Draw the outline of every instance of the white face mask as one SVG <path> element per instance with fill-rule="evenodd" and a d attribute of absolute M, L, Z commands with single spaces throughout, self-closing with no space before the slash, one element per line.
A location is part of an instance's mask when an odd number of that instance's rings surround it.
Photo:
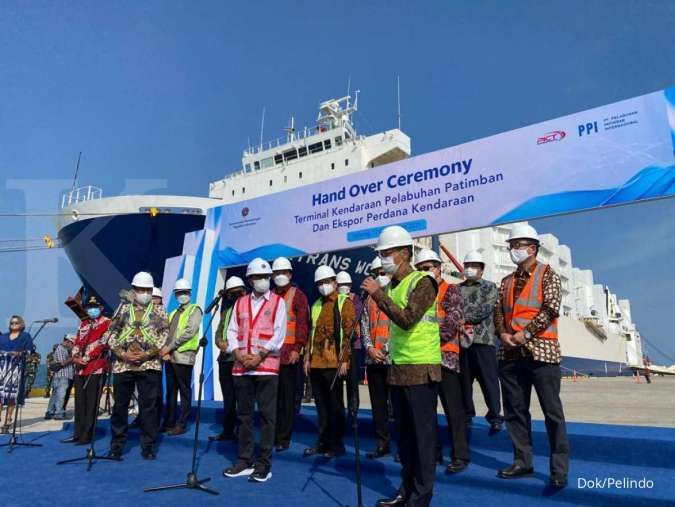
<path fill-rule="evenodd" d="M 478 268 L 469 267 L 464 269 L 464 274 L 466 278 L 466 279 L 473 280 L 477 279 L 479 275 L 478 274 Z"/>
<path fill-rule="evenodd" d="M 529 247 L 521 249 L 511 249 L 510 254 L 511 260 L 516 264 L 520 264 L 529 258 L 530 254 L 528 252 Z"/>
<path fill-rule="evenodd" d="M 332 283 L 324 283 L 320 285 L 319 285 L 318 289 L 319 293 L 323 296 L 328 296 L 334 292 L 334 287 Z"/>
<path fill-rule="evenodd" d="M 385 288 L 391 281 L 391 277 L 384 275 L 380 275 L 376 277 L 377 284 L 378 283 L 381 288 Z"/>
<path fill-rule="evenodd" d="M 269 290 L 270 286 L 270 281 L 269 277 L 264 279 L 258 279 L 253 282 L 253 285 L 254 289 L 257 293 L 261 293 L 263 294 L 267 292 Z"/>
<path fill-rule="evenodd" d="M 290 278 L 286 275 L 281 274 L 274 277 L 274 282 L 277 287 L 283 287 L 289 284 L 290 282 Z"/>
<path fill-rule="evenodd" d="M 397 265 L 394 263 L 393 256 L 390 256 L 386 257 L 381 257 L 382 268 L 386 273 L 391 274 L 395 273 L 397 270 Z"/>
<path fill-rule="evenodd" d="M 350 287 L 348 286 L 339 286 L 338 288 L 338 292 L 339 294 L 348 295 L 350 292 Z"/>
<path fill-rule="evenodd" d="M 150 303 L 150 302 L 152 298 L 152 294 L 150 293 L 135 293 L 135 299 L 139 304 L 144 306 Z"/>
<path fill-rule="evenodd" d="M 191 298 L 191 296 L 187 294 L 184 294 L 177 296 L 177 298 L 176 298 L 179 304 L 184 305 L 190 302 Z"/>

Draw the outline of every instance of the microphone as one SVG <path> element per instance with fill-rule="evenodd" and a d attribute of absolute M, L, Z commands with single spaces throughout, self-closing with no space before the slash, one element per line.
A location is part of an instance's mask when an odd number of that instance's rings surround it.
<path fill-rule="evenodd" d="M 221 289 L 217 294 L 217 295 L 209 305 L 204 311 L 204 314 L 209 314 L 217 306 L 219 302 L 225 294 L 225 290 Z"/>
<path fill-rule="evenodd" d="M 36 320 L 35 323 L 43 323 L 45 324 L 50 323 L 54 323 L 58 322 L 58 318 L 55 317 L 55 318 L 39 320 Z"/>

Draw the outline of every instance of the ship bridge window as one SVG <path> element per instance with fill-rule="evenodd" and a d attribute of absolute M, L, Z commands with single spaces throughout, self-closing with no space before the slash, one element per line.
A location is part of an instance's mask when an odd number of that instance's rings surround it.
<path fill-rule="evenodd" d="M 345 166 L 346 168 L 349 164 L 349 159 L 345 159 Z"/>
<path fill-rule="evenodd" d="M 352 136 L 348 133 L 350 132 L 345 131 L 345 140 L 349 140 L 351 137 Z"/>
<path fill-rule="evenodd" d="M 324 146 L 325 150 L 327 150 L 331 149 L 331 141 L 332 140 L 328 139 L 324 141 Z"/>
<path fill-rule="evenodd" d="M 251 170 L 251 165 L 249 164 L 245 164 L 245 172 L 250 172 Z"/>
<path fill-rule="evenodd" d="M 293 149 L 285 151 L 283 154 L 284 158 L 285 161 L 293 160 L 298 158 L 297 150 L 294 147 Z"/>
<path fill-rule="evenodd" d="M 282 154 L 278 154 L 274 156 L 274 163 L 277 164 L 281 164 L 283 161 L 283 156 Z"/>
<path fill-rule="evenodd" d="M 255 170 L 259 170 L 260 168 L 260 161 L 255 161 L 254 164 L 254 168 Z"/>
<path fill-rule="evenodd" d="M 317 153 L 323 151 L 323 144 L 320 142 L 309 145 L 308 149 L 310 154 Z"/>
<path fill-rule="evenodd" d="M 342 144 L 342 138 L 343 137 L 339 136 L 335 138 L 335 145 L 337 146 L 341 146 Z"/>
<path fill-rule="evenodd" d="M 298 149 L 298 153 L 299 157 L 303 157 L 307 155 L 308 153 L 307 147 L 305 146 L 303 146 Z"/>
<path fill-rule="evenodd" d="M 261 168 L 264 169 L 271 167 L 274 165 L 274 159 L 271 157 L 270 157 L 263 159 L 261 162 Z"/>

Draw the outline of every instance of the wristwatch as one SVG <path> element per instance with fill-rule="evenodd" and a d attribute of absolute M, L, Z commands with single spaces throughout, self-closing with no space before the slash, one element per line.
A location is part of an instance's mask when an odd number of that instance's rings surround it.
<path fill-rule="evenodd" d="M 533 335 L 532 334 L 529 330 L 525 330 L 524 332 L 524 336 L 526 340 L 530 340 L 531 339 Z"/>

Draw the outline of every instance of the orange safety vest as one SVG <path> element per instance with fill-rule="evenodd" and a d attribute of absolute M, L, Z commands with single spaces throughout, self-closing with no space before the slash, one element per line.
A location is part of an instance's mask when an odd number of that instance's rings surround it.
<path fill-rule="evenodd" d="M 534 318 L 540 311 L 543 304 L 543 278 L 548 265 L 537 262 L 534 270 L 530 275 L 518 299 L 514 302 L 514 294 L 515 288 L 514 275 L 509 275 L 505 281 L 502 297 L 502 305 L 506 327 L 514 331 L 522 331 Z M 538 339 L 558 340 L 557 317 L 547 329 L 537 334 Z"/>
<path fill-rule="evenodd" d="M 371 340 L 375 349 L 382 350 L 388 342 L 390 337 L 390 318 L 383 312 L 382 312 L 372 297 L 369 297 L 366 302 L 368 311 L 369 321 L 369 328 Z"/>
<path fill-rule="evenodd" d="M 285 345 L 293 345 L 296 341 L 296 328 L 297 318 L 296 313 L 293 307 L 293 302 L 296 292 L 296 287 L 292 286 L 286 292 L 283 297 L 286 306 L 287 318 L 287 325 L 286 334 L 284 342 Z"/>
<path fill-rule="evenodd" d="M 439 284 L 437 298 L 436 302 L 437 306 L 437 317 L 439 322 L 447 316 L 447 315 L 441 304 L 450 286 L 446 281 L 442 280 Z M 441 352 L 451 352 L 460 353 L 458 341 L 459 337 L 459 330 L 454 335 L 453 340 L 445 343 L 441 342 Z"/>
<path fill-rule="evenodd" d="M 237 342 L 239 350 L 244 351 L 248 354 L 256 354 L 264 350 L 264 346 L 272 337 L 274 333 L 274 324 L 277 310 L 281 297 L 271 291 L 269 300 L 265 300 L 254 318 L 252 316 L 252 294 L 240 297 L 236 302 L 234 315 L 237 320 L 238 328 Z M 254 372 L 278 374 L 280 362 L 280 355 L 278 351 L 269 353 Z M 242 375 L 248 372 L 242 364 L 236 360 L 232 371 L 232 375 Z"/>

